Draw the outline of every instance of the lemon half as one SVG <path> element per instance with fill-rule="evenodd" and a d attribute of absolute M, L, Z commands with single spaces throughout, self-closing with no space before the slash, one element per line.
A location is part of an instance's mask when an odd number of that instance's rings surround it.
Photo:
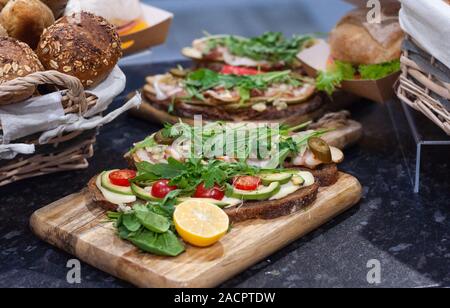
<path fill-rule="evenodd" d="M 188 200 L 178 205 L 175 210 L 174 215 L 174 223 L 177 231 L 184 241 L 195 246 L 202 247 L 210 246 L 218 241 L 227 233 L 229 226 L 229 219 L 226 213 L 216 205 L 210 202 L 202 200 Z"/>

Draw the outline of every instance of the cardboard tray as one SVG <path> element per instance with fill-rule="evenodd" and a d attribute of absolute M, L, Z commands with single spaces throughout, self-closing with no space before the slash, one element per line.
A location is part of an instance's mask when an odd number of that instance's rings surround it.
<path fill-rule="evenodd" d="M 162 44 L 166 41 L 173 18 L 173 14 L 164 10 L 153 7 L 145 4 L 141 4 L 143 13 L 143 18 L 149 27 L 140 31 L 121 36 L 122 44 L 124 55 L 129 55 L 149 48 L 150 47 Z"/>
<path fill-rule="evenodd" d="M 396 72 L 381 79 L 375 80 L 351 80 L 343 81 L 340 88 L 345 91 L 361 97 L 369 99 L 379 103 L 383 103 L 395 97 L 394 86 L 400 75 L 400 72 Z M 317 76 L 318 71 L 326 71 L 327 67 L 327 63 L 331 53 L 329 44 L 324 40 L 317 40 L 317 44 L 300 52 L 297 56 L 304 66 L 305 70 L 309 76 L 313 77 Z"/>

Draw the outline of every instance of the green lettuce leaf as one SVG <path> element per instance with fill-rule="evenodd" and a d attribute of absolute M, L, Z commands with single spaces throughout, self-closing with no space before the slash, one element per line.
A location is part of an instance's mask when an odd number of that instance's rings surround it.
<path fill-rule="evenodd" d="M 375 80 L 383 78 L 391 74 L 399 71 L 400 69 L 400 60 L 394 60 L 394 61 L 373 65 L 360 65 L 358 69 L 362 79 L 367 80 Z"/>

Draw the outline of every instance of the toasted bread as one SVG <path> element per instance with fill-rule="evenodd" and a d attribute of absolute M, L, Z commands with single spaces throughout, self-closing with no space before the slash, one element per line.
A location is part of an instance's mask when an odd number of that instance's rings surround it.
<path fill-rule="evenodd" d="M 324 101 L 321 95 L 316 94 L 309 97 L 300 103 L 292 104 L 288 104 L 286 108 L 282 109 L 278 109 L 272 105 L 268 105 L 264 111 L 257 111 L 250 107 L 244 108 L 228 109 L 224 106 L 218 105 L 211 106 L 211 105 L 190 104 L 182 102 L 177 102 L 173 112 L 175 117 L 186 118 L 192 119 L 196 115 L 201 114 L 204 120 L 211 121 L 221 120 L 238 122 L 241 121 L 261 121 L 282 120 L 291 117 L 301 118 L 305 121 L 321 117 L 324 113 Z M 154 95 L 144 91 L 145 101 L 153 107 L 166 113 L 172 103 L 172 99 L 161 100 L 157 100 Z"/>
<path fill-rule="evenodd" d="M 99 175 L 97 175 L 91 179 L 88 184 L 87 189 L 88 193 L 90 196 L 93 202 L 97 205 L 108 211 L 116 211 L 118 208 L 118 206 L 106 200 L 102 193 L 98 188 L 96 184 L 96 180 Z"/>
<path fill-rule="evenodd" d="M 280 200 L 249 202 L 243 202 L 242 204 L 224 209 L 231 221 L 238 222 L 253 219 L 271 219 L 283 216 L 289 215 L 311 204 L 316 198 L 320 184 L 316 181 L 313 185 L 306 187 L 300 189 L 294 193 Z M 115 211 L 118 209 L 118 205 L 108 202 L 95 184 L 98 175 L 90 180 L 87 190 L 94 203 L 107 211 Z"/>
<path fill-rule="evenodd" d="M 300 189 L 294 193 L 284 198 L 279 200 L 251 202 L 245 202 L 242 204 L 224 209 L 232 222 L 239 222 L 251 219 L 272 219 L 292 214 L 300 210 L 314 202 L 317 196 L 319 185 L 317 181 L 315 184 Z"/>

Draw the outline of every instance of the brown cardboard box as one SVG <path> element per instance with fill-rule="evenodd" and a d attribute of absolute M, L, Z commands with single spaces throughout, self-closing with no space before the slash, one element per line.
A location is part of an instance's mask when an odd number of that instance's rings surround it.
<path fill-rule="evenodd" d="M 343 81 L 341 85 L 342 90 L 374 101 L 380 103 L 384 103 L 395 96 L 394 85 L 400 75 L 400 71 L 378 80 L 353 80 Z M 326 41 L 322 40 L 317 40 L 317 43 L 313 46 L 300 52 L 297 57 L 303 64 L 308 75 L 316 78 L 318 71 L 325 71 L 327 68 L 327 63 L 330 56 L 330 47 Z"/>
<path fill-rule="evenodd" d="M 173 18 L 173 14 L 169 12 L 144 4 L 142 4 L 143 17 L 145 21 L 149 26 L 148 28 L 134 33 L 122 36 L 121 37 L 124 54 L 127 55 L 143 50 L 153 46 L 159 45 L 164 43 L 168 35 L 171 24 Z"/>

